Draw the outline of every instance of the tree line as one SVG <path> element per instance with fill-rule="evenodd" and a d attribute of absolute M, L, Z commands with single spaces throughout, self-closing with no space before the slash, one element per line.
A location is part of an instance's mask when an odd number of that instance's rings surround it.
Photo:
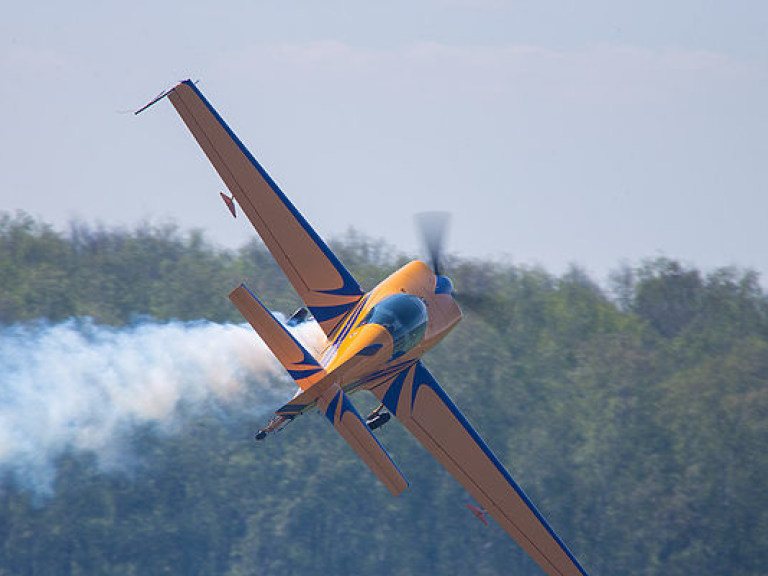
<path fill-rule="evenodd" d="M 673 259 L 659 258 L 617 269 L 602 287 L 576 266 L 562 275 L 505 262 L 452 258 L 447 265 L 466 317 L 446 340 L 425 358 L 426 364 L 592 575 L 765 574 L 768 563 L 768 455 L 768 300 L 755 272 L 730 267 L 707 272 Z M 377 433 L 412 485 L 394 500 L 320 417 L 306 416 L 269 442 L 254 445 L 250 432 L 261 424 L 248 415 L 213 415 L 189 420 L 178 434 L 165 436 L 138 426 L 130 440 L 140 458 L 133 473 L 102 473 L 91 454 L 70 452 L 59 457 L 53 494 L 38 496 L 5 472 L 0 489 L 0 574 L 360 574 L 541 574 L 540 570 L 495 523 L 486 528 L 465 510 L 470 497 L 396 422 Z M 202 233 L 181 231 L 172 226 L 107 229 L 76 224 L 63 233 L 27 215 L 0 215 L 0 325 L 87 316 L 115 327 L 142 318 L 241 322 L 226 294 L 244 278 L 272 308 L 289 314 L 300 304 L 291 287 L 260 242 L 228 251 L 208 243 Z M 351 233 L 332 244 L 335 252 L 367 289 L 407 260 L 404 256 L 362 235 Z M 362 410 L 373 400 L 356 394 Z"/>

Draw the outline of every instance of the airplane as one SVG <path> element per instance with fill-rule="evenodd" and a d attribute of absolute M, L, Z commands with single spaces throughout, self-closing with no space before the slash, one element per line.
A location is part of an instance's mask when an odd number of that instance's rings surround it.
<path fill-rule="evenodd" d="M 168 98 L 307 307 L 291 320 L 298 323 L 311 315 L 327 337 L 324 349 L 316 356 L 306 349 L 245 284 L 240 284 L 228 296 L 299 386 L 295 396 L 277 410 L 267 426 L 255 435 L 261 441 L 305 413 L 318 409 L 379 480 L 396 497 L 409 483 L 372 432 L 394 416 L 452 475 L 549 576 L 588 576 L 584 569 L 422 362 L 422 355 L 442 340 L 463 317 L 454 295 L 452 281 L 440 271 L 439 250 L 432 241 L 430 265 L 417 259 L 407 264 L 366 293 L 194 84 L 188 79 L 159 95 L 136 113 Z M 348 397 L 359 390 L 369 390 L 381 404 L 364 420 Z M 221 195 L 234 216 L 234 205 L 229 196 Z"/>

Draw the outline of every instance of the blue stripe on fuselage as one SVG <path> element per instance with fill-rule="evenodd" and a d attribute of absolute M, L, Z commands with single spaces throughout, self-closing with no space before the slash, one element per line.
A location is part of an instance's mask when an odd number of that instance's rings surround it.
<path fill-rule="evenodd" d="M 351 330 L 358 318 L 368 299 L 369 295 L 367 295 L 358 302 L 356 307 L 352 312 L 334 339 L 333 343 L 329 349 L 323 354 L 320 360 L 320 364 L 325 368 L 335 356 L 341 343 Z"/>

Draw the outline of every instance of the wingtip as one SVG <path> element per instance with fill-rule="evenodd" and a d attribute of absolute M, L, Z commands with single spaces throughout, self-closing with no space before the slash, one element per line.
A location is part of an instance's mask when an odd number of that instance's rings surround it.
<path fill-rule="evenodd" d="M 193 81 L 189 78 L 188 78 L 179 82 L 172 87 L 163 91 L 154 98 L 151 101 L 134 112 L 134 115 L 138 115 L 166 97 L 171 93 L 178 87 L 183 84 L 193 87 L 197 84 L 198 81 Z"/>
<path fill-rule="evenodd" d="M 175 86 L 171 88 L 163 91 L 154 98 L 151 101 L 134 112 L 134 115 L 137 115 L 141 113 L 152 106 L 166 97 L 177 87 Z"/>

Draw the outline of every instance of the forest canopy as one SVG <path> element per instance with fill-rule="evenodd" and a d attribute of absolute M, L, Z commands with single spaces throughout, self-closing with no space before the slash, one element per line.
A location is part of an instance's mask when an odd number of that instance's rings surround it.
<path fill-rule="evenodd" d="M 604 287 L 576 266 L 561 275 L 511 263 L 453 257 L 446 264 L 465 312 L 465 320 L 424 361 L 585 567 L 593 575 L 765 574 L 768 563 L 768 455 L 768 299 L 755 272 L 729 267 L 706 272 L 672 258 L 657 258 L 617 269 Z M 400 498 L 393 499 L 322 419 L 310 415 L 291 425 L 274 442 L 256 446 L 249 437 L 268 415 L 233 409 L 196 413 L 170 434 L 137 424 L 127 434 L 136 462 L 127 470 L 105 471 L 87 450 L 66 450 L 56 456 L 53 489 L 40 495 L 0 460 L 0 574 L 358 574 L 371 571 L 389 574 L 543 574 L 495 523 L 486 528 L 467 512 L 468 494 L 396 423 L 387 424 L 378 435 L 412 484 Z M 66 233 L 23 214 L 0 214 L 0 328 L 5 339 L 13 326 L 81 318 L 118 331 L 142 321 L 243 322 L 226 295 L 243 280 L 274 310 L 289 314 L 301 303 L 263 245 L 255 241 L 233 251 L 211 245 L 201 232 L 146 225 L 131 229 L 109 229 L 74 223 Z M 352 232 L 331 245 L 366 290 L 408 260 L 404 254 Z M 8 403 L 4 399 L 12 373 L 0 374 L 0 429 Z M 353 400 L 371 404 L 362 392 Z"/>

